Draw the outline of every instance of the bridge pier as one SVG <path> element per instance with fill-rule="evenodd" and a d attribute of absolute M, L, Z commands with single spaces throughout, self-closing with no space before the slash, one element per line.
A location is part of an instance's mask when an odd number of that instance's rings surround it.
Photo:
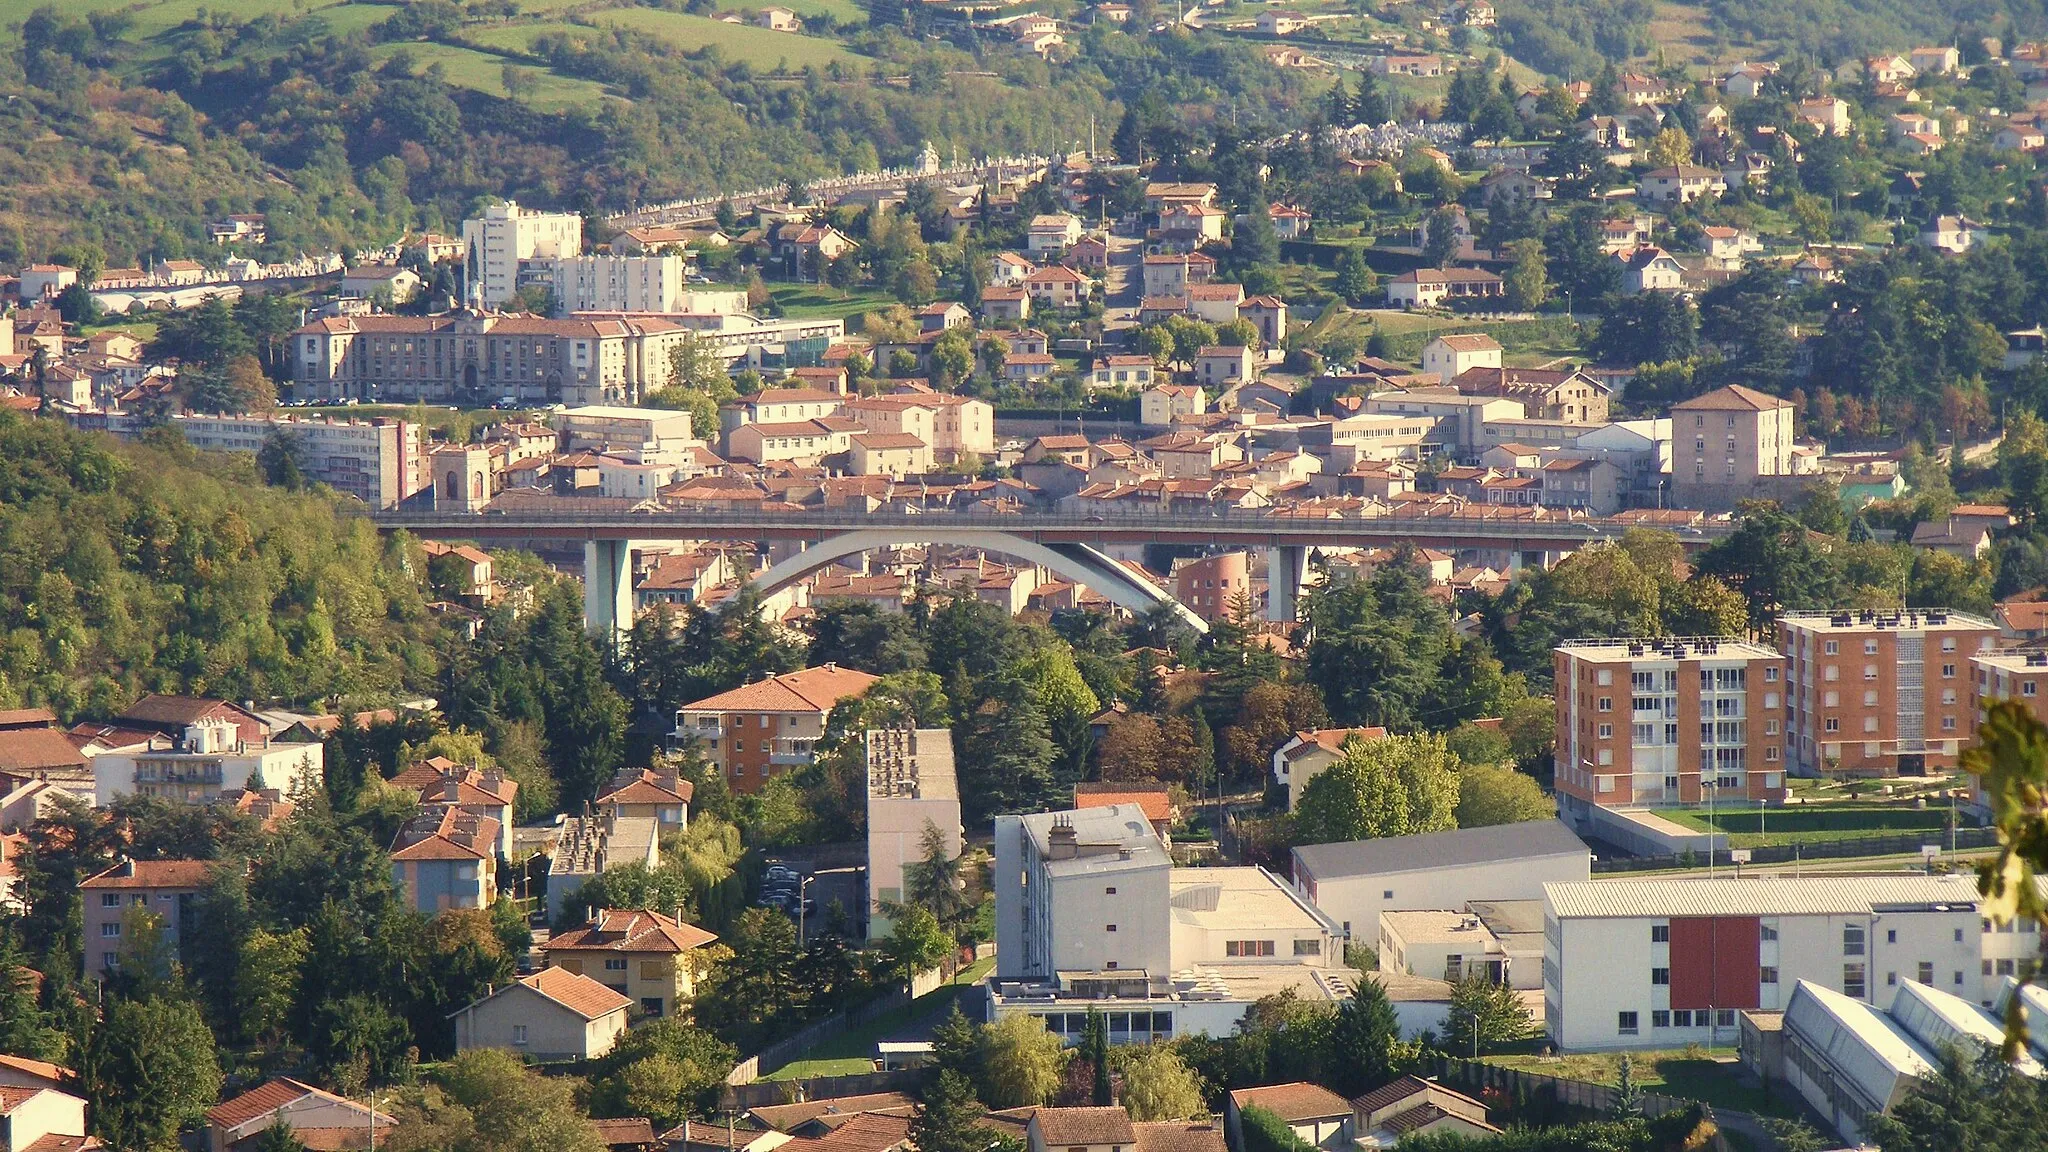
<path fill-rule="evenodd" d="M 1282 545 L 1267 548 L 1269 594 L 1266 617 L 1269 622 L 1292 623 L 1298 619 L 1299 598 L 1306 582 L 1307 547 L 1300 545 Z"/>
<path fill-rule="evenodd" d="M 615 648 L 633 622 L 632 573 L 631 557 L 633 541 L 624 539 L 590 539 L 584 543 L 584 611 L 586 628 L 609 648 Z"/>

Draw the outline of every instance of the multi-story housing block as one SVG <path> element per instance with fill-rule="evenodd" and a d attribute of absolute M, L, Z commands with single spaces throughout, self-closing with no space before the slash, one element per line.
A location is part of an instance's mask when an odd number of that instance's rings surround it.
<path fill-rule="evenodd" d="M 467 312 L 423 317 L 377 315 L 325 317 L 294 331 L 293 385 L 296 398 L 327 401 L 371 400 L 487 402 L 507 398 L 520 402 L 580 405 L 632 403 L 645 391 L 666 386 L 673 376 L 672 352 L 691 332 L 677 323 L 656 317 L 551 319 Z"/>
<path fill-rule="evenodd" d="M 868 936 L 872 942 L 887 935 L 892 925 L 886 909 L 905 901 L 905 870 L 925 860 L 928 835 L 936 835 L 949 859 L 959 857 L 964 840 L 950 729 L 891 728 L 866 731 Z"/>
<path fill-rule="evenodd" d="M 828 714 L 839 701 L 863 694 L 878 677 L 832 663 L 772 677 L 681 706 L 672 736 L 676 741 L 698 741 L 708 761 L 725 774 L 732 790 L 744 793 L 757 792 L 771 776 L 811 763 Z"/>
<path fill-rule="evenodd" d="M 1756 802 L 1775 795 L 1783 785 L 1784 657 L 1766 646 L 1734 638 L 1578 639 L 1555 648 L 1557 781 L 1561 815 L 1583 829 L 1595 808 L 1703 804 L 1712 800 Z"/>
<path fill-rule="evenodd" d="M 303 419 L 281 414 L 248 413 L 233 415 L 175 414 L 170 421 L 193 447 L 206 451 L 226 451 L 256 454 L 275 438 L 296 442 L 298 458 L 308 478 L 355 497 L 374 509 L 389 509 L 424 488 L 428 481 L 419 427 L 405 421 L 387 418 L 366 420 Z M 109 429 L 119 435 L 140 435 L 142 423 L 110 414 Z"/>
<path fill-rule="evenodd" d="M 103 977 L 117 967 L 123 944 L 133 929 L 133 914 L 145 913 L 158 920 L 165 944 L 175 951 L 183 919 L 192 897 L 210 885 L 216 864 L 210 861 L 190 860 L 137 861 L 124 856 L 113 866 L 79 883 L 84 935 L 81 948 L 86 975 Z"/>
<path fill-rule="evenodd" d="M 583 218 L 573 213 L 540 213 L 521 210 L 516 202 L 487 206 L 481 217 L 464 221 L 463 235 L 467 295 L 491 306 L 502 305 L 517 296 L 521 260 L 575 257 L 582 251 Z"/>
<path fill-rule="evenodd" d="M 1972 656 L 1993 650 L 1999 627 L 1988 619 L 1942 609 L 1894 611 L 1787 612 L 1778 619 L 1778 642 L 1789 663 L 1787 694 L 1788 762 L 1795 775 L 1845 774 L 1855 776 L 1921 775 L 1954 769 L 1960 750 L 1974 728 Z"/>
<path fill-rule="evenodd" d="M 552 289 L 555 315 L 564 319 L 577 312 L 674 313 L 686 311 L 687 288 L 684 259 L 680 256 L 575 255 L 532 262 L 529 272 Z"/>

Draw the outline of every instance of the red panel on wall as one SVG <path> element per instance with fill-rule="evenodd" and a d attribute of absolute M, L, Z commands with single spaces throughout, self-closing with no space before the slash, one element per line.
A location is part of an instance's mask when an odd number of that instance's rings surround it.
<path fill-rule="evenodd" d="M 1759 920 L 1754 917 L 1697 917 L 1670 920 L 1670 1006 L 1675 1009 L 1732 1008 L 1756 1008 L 1760 1006 L 1759 967 Z"/>

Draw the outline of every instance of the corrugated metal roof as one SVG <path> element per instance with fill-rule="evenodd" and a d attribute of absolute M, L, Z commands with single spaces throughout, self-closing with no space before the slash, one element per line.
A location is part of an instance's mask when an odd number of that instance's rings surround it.
<path fill-rule="evenodd" d="M 1866 1102 L 1881 1108 L 1889 1105 L 1900 1079 L 1932 1076 L 1938 1061 L 1888 1018 L 1868 1004 L 1806 981 L 1799 981 L 1787 1006 L 1784 1020 L 1785 1030 L 1797 1036 L 1810 1049 L 1818 1052 Z"/>
<path fill-rule="evenodd" d="M 1874 907 L 1947 904 L 1974 907 L 1979 903 L 1975 877 L 1901 874 L 1881 876 L 1799 877 L 1772 876 L 1716 879 L 1651 879 L 1554 883 L 1544 884 L 1546 913 L 1559 918 L 1588 917 L 1754 916 L 1868 914 Z"/>
<path fill-rule="evenodd" d="M 1583 842 L 1561 821 L 1547 820 L 1340 843 L 1300 846 L 1293 850 L 1298 865 L 1320 882 L 1344 877 L 1398 873 L 1572 853 L 1586 853 L 1590 869 L 1590 853 Z"/>

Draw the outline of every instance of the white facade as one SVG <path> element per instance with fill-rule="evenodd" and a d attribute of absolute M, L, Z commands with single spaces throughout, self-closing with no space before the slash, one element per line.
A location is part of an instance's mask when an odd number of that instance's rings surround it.
<path fill-rule="evenodd" d="M 512 299 L 517 294 L 519 265 L 522 260 L 574 257 L 582 253 L 582 217 L 572 213 L 539 213 L 523 211 L 515 202 L 485 207 L 483 216 L 465 221 L 463 229 L 468 295 L 494 307 Z"/>
<path fill-rule="evenodd" d="M 214 801 L 224 793 L 258 786 L 251 782 L 260 777 L 260 786 L 292 795 L 298 787 L 320 787 L 323 779 L 324 746 L 320 744 L 249 744 L 239 740 L 233 724 L 204 722 L 189 727 L 175 745 L 105 753 L 91 758 L 97 806 L 106 807 L 125 794 L 154 795 L 175 803 L 198 804 Z"/>
<path fill-rule="evenodd" d="M 376 509 L 391 509 L 428 483 L 418 427 L 407 422 L 381 418 L 369 421 L 300 419 L 278 414 L 212 415 L 189 413 L 171 416 L 171 422 L 192 446 L 204 451 L 259 453 L 273 436 L 289 436 L 299 441 L 301 463 L 310 479 L 357 498 Z"/>
<path fill-rule="evenodd" d="M 551 285 L 555 299 L 555 314 L 561 318 L 577 312 L 677 313 L 686 311 L 685 261 L 679 256 L 614 256 L 580 255 L 534 261 L 531 266 Z"/>
<path fill-rule="evenodd" d="M 903 902 L 905 867 L 924 860 L 927 828 L 936 829 L 950 858 L 958 858 L 964 842 L 950 728 L 909 730 L 889 729 L 867 731 L 865 736 L 868 775 L 867 832 L 868 935 L 871 941 L 887 935 L 891 926 L 883 906 Z"/>
<path fill-rule="evenodd" d="M 1178 972 L 1195 966 L 1295 964 L 1331 968 L 1343 964 L 1343 943 L 1336 925 L 1270 872 L 1256 867 L 1179 868 L 1171 871 L 1171 970 Z"/>
<path fill-rule="evenodd" d="M 1354 940 L 1377 939 L 1382 912 L 1465 908 L 1472 901 L 1541 900 L 1545 884 L 1591 879 L 1591 853 L 1568 828 L 1555 820 L 1340 844 L 1300 846 L 1292 853 L 1295 888 Z"/>
<path fill-rule="evenodd" d="M 1988 1004 L 2001 986 L 1985 957 L 2020 943 L 2020 932 L 2007 934 L 2010 945 L 1984 933 L 1974 877 L 1894 874 L 1871 876 L 1624 880 L 1545 885 L 1545 1026 L 1552 1041 L 1565 1051 L 1681 1047 L 1693 1043 L 1733 1043 L 1740 1010 L 1783 1011 L 1797 982 L 1803 980 L 1868 1004 L 1888 1002 L 1902 981 L 1917 981 Z"/>
<path fill-rule="evenodd" d="M 564 438 L 563 450 L 607 452 L 624 450 L 646 461 L 648 453 L 679 452 L 694 444 L 691 416 L 688 412 L 615 405 L 591 405 L 567 409 L 553 414 L 553 426 Z"/>
<path fill-rule="evenodd" d="M 1171 863 L 1165 848 L 1138 804 L 1125 804 L 1095 809 L 996 817 L 994 878 L 997 927 L 997 976 L 1004 979 L 1050 979 L 1063 971 L 1167 974 L 1171 966 Z"/>

